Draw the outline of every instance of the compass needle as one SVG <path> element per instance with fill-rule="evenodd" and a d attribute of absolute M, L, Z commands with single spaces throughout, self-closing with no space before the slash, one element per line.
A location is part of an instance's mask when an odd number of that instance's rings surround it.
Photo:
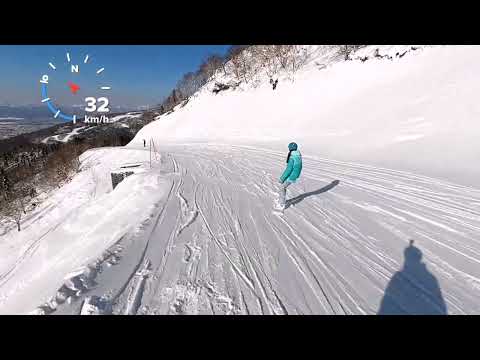
<path fill-rule="evenodd" d="M 75 94 L 77 93 L 80 88 L 79 86 L 71 82 L 69 82 L 68 85 L 69 86 L 72 93 Z"/>

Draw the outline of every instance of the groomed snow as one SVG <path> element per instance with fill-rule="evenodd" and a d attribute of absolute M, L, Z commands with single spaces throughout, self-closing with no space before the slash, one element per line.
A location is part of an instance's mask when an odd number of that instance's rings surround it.
<path fill-rule="evenodd" d="M 396 313 L 413 314 L 479 314 L 480 289 L 480 191 L 476 185 L 478 144 L 478 65 L 480 48 L 475 46 L 422 47 L 399 58 L 394 56 L 411 46 L 370 46 L 353 55 L 353 59 L 379 53 L 393 58 L 337 61 L 333 53 L 314 46 L 319 55 L 291 81 L 282 76 L 275 92 L 267 82 L 256 88 L 243 83 L 238 89 L 212 94 L 213 80 L 185 105 L 145 126 L 127 147 L 90 150 L 81 156 L 83 171 L 46 200 L 24 220 L 22 233 L 8 232 L 0 238 L 0 313 L 45 313 L 45 301 L 56 314 L 372 314 Z M 301 179 L 288 189 L 288 206 L 283 215 L 271 211 L 279 190 L 278 178 L 285 165 L 286 144 L 293 140 L 299 143 L 305 161 Z M 111 192 L 110 172 L 125 166 L 141 164 L 141 171 L 128 177 Z M 153 156 L 151 169 L 149 149 L 143 147 L 143 139 L 153 140 L 162 157 Z"/>
<path fill-rule="evenodd" d="M 414 314 L 479 314 L 480 278 L 480 246 L 477 237 L 480 227 L 480 191 L 413 174 L 363 165 L 335 161 L 304 155 L 305 167 L 300 181 L 288 189 L 288 207 L 282 216 L 271 210 L 279 189 L 277 179 L 284 165 L 285 153 L 264 148 L 226 145 L 183 144 L 162 147 L 164 176 L 172 180 L 171 190 L 138 232 L 125 236 L 108 253 L 117 253 L 119 259 L 114 266 L 102 265 L 102 272 L 95 276 L 95 287 L 69 304 L 58 307 L 56 314 L 78 314 L 91 296 L 105 299 L 103 307 L 115 314 L 378 314 L 391 313 Z"/>

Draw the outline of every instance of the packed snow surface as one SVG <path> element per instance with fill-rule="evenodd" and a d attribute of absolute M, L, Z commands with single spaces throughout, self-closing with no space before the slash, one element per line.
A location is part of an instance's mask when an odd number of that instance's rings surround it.
<path fill-rule="evenodd" d="M 4 230 L 0 238 L 0 313 L 116 314 L 480 314 L 480 189 L 476 186 L 478 143 L 478 65 L 480 49 L 474 46 L 419 47 L 401 46 L 370 46 L 355 53 L 352 61 L 332 61 L 332 54 L 321 55 L 291 80 L 282 77 L 275 91 L 268 83 L 255 87 L 243 83 L 236 89 L 212 94 L 213 80 L 187 103 L 144 127 L 127 147 L 94 149 L 82 154 L 82 171 L 38 206 L 24 219 L 22 232 Z M 296 140 L 304 157 L 301 179 L 288 188 L 286 208 L 283 213 L 272 210 L 280 188 L 278 179 L 285 166 L 286 144 Z M 112 190 L 110 172 L 129 167 L 139 169 Z M 151 139 L 159 153 L 151 153 L 142 141 Z M 374 58 L 376 48 L 385 58 Z"/>

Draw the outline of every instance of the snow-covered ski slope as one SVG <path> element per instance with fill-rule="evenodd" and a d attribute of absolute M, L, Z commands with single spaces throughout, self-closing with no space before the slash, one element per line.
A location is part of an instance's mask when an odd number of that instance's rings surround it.
<path fill-rule="evenodd" d="M 480 167 L 474 166 L 480 152 L 479 134 L 480 103 L 477 98 L 480 91 L 479 72 L 480 46 L 444 46 L 420 47 L 416 45 L 417 50 L 408 52 L 401 58 L 394 55 L 409 50 L 412 46 L 370 46 L 361 50 L 351 58 L 369 56 L 367 61 L 334 61 L 330 50 L 318 50 L 318 55 L 302 70 L 297 73 L 293 81 L 281 77 L 276 90 L 272 90 L 267 77 L 257 89 L 242 83 L 239 89 L 223 91 L 215 95 L 211 92 L 214 80 L 183 107 L 142 129 L 136 139 L 135 144 L 139 145 L 142 139 L 152 137 L 163 143 L 167 141 L 198 141 L 279 145 L 279 149 L 285 149 L 285 142 L 297 141 L 305 152 L 346 161 L 357 161 L 444 178 L 467 185 L 476 185 L 480 176 Z M 378 47 L 380 55 L 391 55 L 393 60 L 373 58 L 373 54 Z"/>
<path fill-rule="evenodd" d="M 58 305 L 56 314 L 80 314 L 85 295 L 92 296 L 109 304 L 114 314 L 443 314 L 475 314 L 480 312 L 480 246 L 477 236 L 480 230 L 480 191 L 408 173 L 306 156 L 302 181 L 290 187 L 288 207 L 281 216 L 271 210 L 279 187 L 276 180 L 283 165 L 284 153 L 262 148 L 225 145 L 197 145 L 164 147 L 161 168 L 170 182 L 168 195 L 157 201 L 151 216 L 137 232 L 126 235 L 107 252 L 118 257 L 116 265 L 108 267 L 100 263 L 101 273 L 86 276 L 95 286 L 69 305 Z"/>
<path fill-rule="evenodd" d="M 480 310 L 480 189 L 476 185 L 474 160 L 480 146 L 473 140 L 477 132 L 476 74 L 480 51 L 477 47 L 425 47 L 396 58 L 394 54 L 410 47 L 380 47 L 380 54 L 393 54 L 393 59 L 336 61 L 332 53 L 320 51 L 307 67 L 297 73 L 293 82 L 282 78 L 274 92 L 268 83 L 255 88 L 247 86 L 212 94 L 213 81 L 184 106 L 146 126 L 127 147 L 92 150 L 82 156 L 83 171 L 34 211 L 26 220 L 24 233 L 8 232 L 0 237 L 0 307 L 0 313 L 38 313 L 77 314 L 86 313 L 144 314 L 478 314 Z M 271 211 L 279 189 L 278 178 L 285 165 L 286 146 L 291 140 L 299 143 L 304 162 L 302 178 L 287 191 L 288 206 L 283 215 Z M 112 192 L 109 182 L 110 171 L 124 165 L 142 163 L 144 172 L 130 176 Z M 153 140 L 162 157 L 153 159 L 149 169 L 149 149 L 143 147 L 143 139 Z M 353 58 L 373 55 L 376 45 L 355 53 Z"/>

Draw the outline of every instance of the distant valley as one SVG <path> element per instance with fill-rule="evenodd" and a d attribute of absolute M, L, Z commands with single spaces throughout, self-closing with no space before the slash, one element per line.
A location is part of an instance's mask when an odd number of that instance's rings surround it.
<path fill-rule="evenodd" d="M 0 140 L 11 138 L 16 136 L 33 132 L 51 127 L 63 123 L 63 121 L 59 119 L 55 119 L 47 108 L 41 105 L 24 105 L 20 106 L 0 105 Z M 78 108 L 72 107 L 63 107 L 64 111 L 71 113 L 78 113 Z M 127 108 L 116 107 L 114 112 L 122 113 L 130 110 Z"/>

